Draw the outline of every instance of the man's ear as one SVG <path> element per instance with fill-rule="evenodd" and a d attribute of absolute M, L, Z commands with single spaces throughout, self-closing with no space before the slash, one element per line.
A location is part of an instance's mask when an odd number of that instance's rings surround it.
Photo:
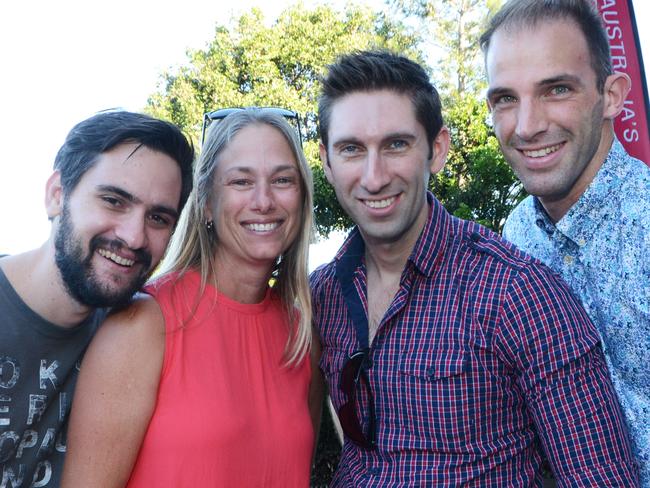
<path fill-rule="evenodd" d="M 433 141 L 432 146 L 432 157 L 430 163 L 430 170 L 431 174 L 437 174 L 444 166 L 450 145 L 450 134 L 447 127 L 443 126 Z"/>
<path fill-rule="evenodd" d="M 51 220 L 62 213 L 64 196 L 61 181 L 61 177 L 60 172 L 56 169 L 48 179 L 46 183 L 45 201 L 45 205 L 48 217 Z"/>
<path fill-rule="evenodd" d="M 606 78 L 604 88 L 604 100 L 603 115 L 604 119 L 608 119 L 612 120 L 620 114 L 624 107 L 624 103 L 628 95 L 631 88 L 631 80 L 627 74 L 619 72 L 615 72 Z"/>
<path fill-rule="evenodd" d="M 328 158 L 327 149 L 321 140 L 319 144 L 319 153 L 322 166 L 326 177 L 329 183 L 333 185 L 331 169 Z"/>

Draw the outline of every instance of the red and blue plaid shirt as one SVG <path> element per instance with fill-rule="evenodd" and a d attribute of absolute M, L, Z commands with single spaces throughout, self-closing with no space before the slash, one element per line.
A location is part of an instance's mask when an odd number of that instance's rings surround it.
<path fill-rule="evenodd" d="M 549 269 L 479 225 L 451 217 L 429 193 L 430 217 L 403 271 L 399 289 L 382 320 L 370 348 L 369 387 L 374 397 L 377 421 L 377 449 L 362 449 L 346 439 L 333 486 L 521 487 L 542 486 L 542 463 L 548 458 L 560 487 L 637 487 L 638 468 L 631 454 L 627 432 L 606 368 L 596 330 L 572 293 Z M 353 230 L 334 260 L 311 274 L 315 324 L 320 332 L 323 350 L 320 366 L 327 377 L 334 406 L 338 409 L 347 399 L 339 389 L 340 370 L 350 354 L 361 348 L 336 275 L 336 264 L 351 248 L 364 249 L 357 229 Z M 361 252 L 356 254 L 353 281 L 367 322 L 366 271 Z M 367 414 L 368 393 L 361 384 L 357 393 L 360 416 Z"/>

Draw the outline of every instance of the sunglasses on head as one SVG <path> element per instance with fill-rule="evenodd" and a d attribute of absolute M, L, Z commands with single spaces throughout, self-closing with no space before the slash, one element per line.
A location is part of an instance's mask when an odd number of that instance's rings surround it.
<path fill-rule="evenodd" d="M 349 439 L 359 446 L 368 449 L 374 449 L 376 442 L 376 421 L 374 401 L 367 373 L 370 364 L 369 349 L 366 348 L 352 353 L 343 365 L 340 377 L 339 388 L 347 399 L 338 410 L 339 421 L 344 432 Z M 367 390 L 368 400 L 368 428 L 364 433 L 363 422 L 357 414 L 357 393 L 360 383 Z"/>
<path fill-rule="evenodd" d="M 208 128 L 213 122 L 222 120 L 232 113 L 251 109 L 252 110 L 259 110 L 279 115 L 292 125 L 296 131 L 301 145 L 303 144 L 300 120 L 298 113 L 290 110 L 278 107 L 233 107 L 231 108 L 225 108 L 205 113 L 203 119 L 201 142 L 204 142 L 206 134 Z"/>

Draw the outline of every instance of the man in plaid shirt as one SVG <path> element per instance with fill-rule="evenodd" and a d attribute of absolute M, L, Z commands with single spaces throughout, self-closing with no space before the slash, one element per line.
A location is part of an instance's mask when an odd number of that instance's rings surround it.
<path fill-rule="evenodd" d="M 323 83 L 319 109 L 322 160 L 326 176 L 335 189 L 339 202 L 357 224 L 333 261 L 312 273 L 314 316 L 323 347 L 321 363 L 346 438 L 333 486 L 486 486 L 509 487 L 541 486 L 544 460 L 548 461 L 561 487 L 625 487 L 638 485 L 638 470 L 631 454 L 627 432 L 607 371 L 597 332 L 574 295 L 549 269 L 480 225 L 451 217 L 427 189 L 429 178 L 443 167 L 449 145 L 449 131 L 443 125 L 439 98 L 422 67 L 406 58 L 385 52 L 362 52 L 341 57 L 330 69 Z"/>

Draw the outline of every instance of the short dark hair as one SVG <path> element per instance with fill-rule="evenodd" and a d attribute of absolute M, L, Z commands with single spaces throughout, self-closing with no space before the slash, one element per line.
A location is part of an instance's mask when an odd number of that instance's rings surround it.
<path fill-rule="evenodd" d="M 171 123 L 143 114 L 119 110 L 101 112 L 75 125 L 68 134 L 64 143 L 57 153 L 54 164 L 54 169 L 60 172 L 63 191 L 70 194 L 84 174 L 96 164 L 99 155 L 121 144 L 133 142 L 138 143 L 150 149 L 167 155 L 178 163 L 181 173 L 182 184 L 178 212 L 182 209 L 192 189 L 192 166 L 194 158 L 194 148 L 178 127 Z"/>
<path fill-rule="evenodd" d="M 429 76 L 420 65 L 404 56 L 386 51 L 379 50 L 375 51 L 360 51 L 344 55 L 338 58 L 335 63 L 330 65 L 327 76 L 322 81 L 322 88 L 318 103 L 320 134 L 321 141 L 327 148 L 332 106 L 337 100 L 352 92 L 373 91 L 386 89 L 410 96 L 413 104 L 417 121 L 424 127 L 427 136 L 431 158 L 432 154 L 432 143 L 443 125 L 440 99 L 437 91 L 430 81 Z"/>
<path fill-rule="evenodd" d="M 579 27 L 585 38 L 590 54 L 592 68 L 596 75 L 598 91 L 603 91 L 607 77 L 613 73 L 609 43 L 603 23 L 591 0 L 510 0 L 491 18 L 486 31 L 481 35 L 480 42 L 481 48 L 486 56 L 489 49 L 492 36 L 499 28 L 526 27 L 534 27 L 542 22 L 564 20 L 573 21 Z"/>

